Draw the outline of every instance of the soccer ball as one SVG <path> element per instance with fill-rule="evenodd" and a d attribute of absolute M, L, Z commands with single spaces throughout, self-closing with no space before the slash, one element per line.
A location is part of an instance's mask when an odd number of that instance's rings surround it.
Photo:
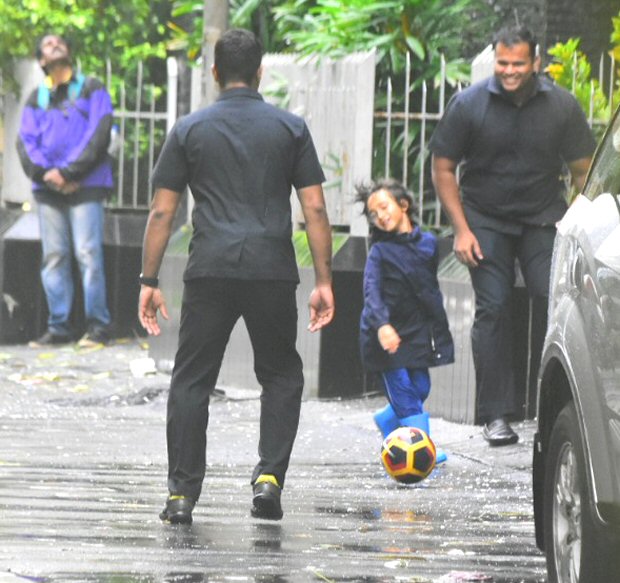
<path fill-rule="evenodd" d="M 432 440 L 423 430 L 412 427 L 399 427 L 388 435 L 383 442 L 381 449 L 381 460 L 387 472 L 392 478 L 401 483 L 410 484 L 419 482 L 428 476 L 436 465 L 436 447 Z"/>

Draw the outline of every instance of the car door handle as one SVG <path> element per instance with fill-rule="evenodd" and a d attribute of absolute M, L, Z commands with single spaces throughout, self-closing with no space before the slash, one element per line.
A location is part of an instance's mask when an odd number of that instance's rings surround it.
<path fill-rule="evenodd" d="M 582 290 L 583 280 L 583 253 L 580 248 L 578 248 L 573 258 L 571 268 L 570 270 L 571 286 L 578 290 Z"/>

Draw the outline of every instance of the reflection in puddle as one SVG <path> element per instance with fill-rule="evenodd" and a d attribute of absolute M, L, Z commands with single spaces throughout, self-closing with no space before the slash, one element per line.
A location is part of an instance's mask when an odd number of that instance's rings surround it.
<path fill-rule="evenodd" d="M 424 513 L 418 513 L 412 510 L 369 508 L 364 508 L 338 507 L 334 506 L 330 507 L 315 506 L 315 511 L 320 514 L 340 515 L 362 520 L 384 520 L 389 522 L 408 523 L 431 523 L 431 516 Z"/>
<path fill-rule="evenodd" d="M 420 514 L 410 510 L 393 510 L 389 509 L 382 512 L 381 517 L 385 520 L 390 522 L 409 523 L 431 523 L 431 517 L 426 514 Z"/>
<path fill-rule="evenodd" d="M 199 573 L 171 573 L 165 575 L 163 579 L 163 583 L 205 583 L 209 581 L 208 575 Z"/>
<path fill-rule="evenodd" d="M 204 549 L 209 547 L 212 543 L 207 531 L 195 525 L 167 525 L 161 530 L 161 535 L 163 539 L 162 544 L 164 548 L 179 550 L 186 549 Z"/>
<path fill-rule="evenodd" d="M 320 514 L 339 515 L 346 516 L 363 520 L 378 520 L 381 516 L 381 511 L 377 508 L 366 508 L 358 509 L 350 507 L 326 506 L 315 506 L 314 509 L 316 513 Z"/>
<path fill-rule="evenodd" d="M 273 524 L 255 523 L 253 526 L 254 535 L 253 544 L 254 549 L 258 551 L 281 551 L 282 533 L 282 528 L 280 524 Z"/>

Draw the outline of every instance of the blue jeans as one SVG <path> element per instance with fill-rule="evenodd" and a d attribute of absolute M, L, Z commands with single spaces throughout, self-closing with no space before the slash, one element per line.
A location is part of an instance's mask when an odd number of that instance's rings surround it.
<path fill-rule="evenodd" d="M 104 215 L 103 202 L 96 201 L 73 205 L 62 205 L 56 206 L 45 204 L 38 205 L 38 212 L 43 255 L 41 273 L 43 287 L 46 295 L 49 313 L 48 322 L 48 331 L 58 335 L 71 335 L 69 320 L 74 296 L 74 286 L 72 268 L 72 257 L 75 256 L 80 270 L 83 292 L 86 324 L 89 330 L 107 327 L 112 320 L 107 306 L 103 251 L 103 231 Z"/>
<path fill-rule="evenodd" d="M 386 392 L 388 399 L 398 418 L 402 419 L 413 415 L 417 415 L 423 413 L 423 404 L 430 392 L 430 376 L 427 368 L 417 368 L 413 369 L 401 368 L 383 372 L 382 375 Z"/>

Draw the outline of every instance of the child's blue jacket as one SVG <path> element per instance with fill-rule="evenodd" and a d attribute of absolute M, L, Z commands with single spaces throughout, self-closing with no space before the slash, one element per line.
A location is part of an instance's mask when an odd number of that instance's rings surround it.
<path fill-rule="evenodd" d="M 454 361 L 454 346 L 437 277 L 438 258 L 436 237 L 430 233 L 424 232 L 417 225 L 411 233 L 386 236 L 371 246 L 367 259 L 364 274 L 364 305 L 361 316 L 360 329 L 360 346 L 363 365 L 367 371 L 382 371 L 400 368 L 421 368 L 448 364 Z M 401 344 L 395 354 L 388 354 L 379 344 L 377 331 L 382 325 L 390 323 L 401 337 Z"/>

